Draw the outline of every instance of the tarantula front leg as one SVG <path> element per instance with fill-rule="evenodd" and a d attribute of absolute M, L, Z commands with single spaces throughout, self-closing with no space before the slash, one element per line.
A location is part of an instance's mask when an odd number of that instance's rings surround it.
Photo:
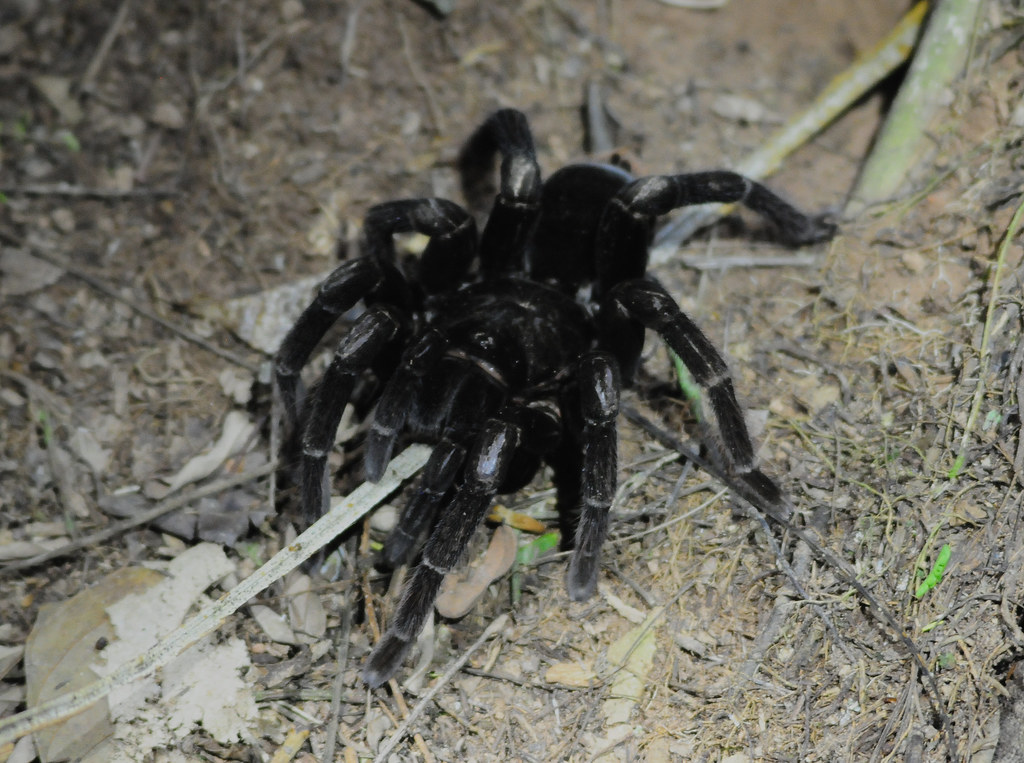
<path fill-rule="evenodd" d="M 485 423 L 466 460 L 461 484 L 457 486 L 451 503 L 442 508 L 439 520 L 427 541 L 421 562 L 406 585 L 389 627 L 369 657 L 362 671 L 363 680 L 372 687 L 378 687 L 394 674 L 419 633 L 435 601 L 444 576 L 458 565 L 472 536 L 504 481 L 518 443 L 518 427 L 503 421 L 491 419 Z"/>
<path fill-rule="evenodd" d="M 720 353 L 700 329 L 680 308 L 664 288 L 651 278 L 629 280 L 618 285 L 609 294 L 602 310 L 605 333 L 635 322 L 660 334 L 672 350 L 680 357 L 701 391 L 699 421 L 704 440 L 714 461 L 728 475 L 736 478 L 744 494 L 757 496 L 755 503 L 779 519 L 787 519 L 792 509 L 776 483 L 756 467 L 754 451 L 742 411 L 736 397 L 728 367 Z"/>
<path fill-rule="evenodd" d="M 619 404 L 620 380 L 617 361 L 608 353 L 595 353 L 582 358 L 577 373 L 582 431 L 582 471 L 580 487 L 581 504 L 573 551 L 567 575 L 567 587 L 570 598 L 575 601 L 583 601 L 590 598 L 596 590 L 601 550 L 607 532 L 608 516 L 617 483 L 617 437 L 616 420 Z"/>
<path fill-rule="evenodd" d="M 394 372 L 384 387 L 376 407 L 366 441 L 364 460 L 364 467 L 369 480 L 375 482 L 381 478 L 407 419 L 417 411 L 412 410 L 423 398 L 422 386 L 426 377 L 436 367 L 448 343 L 440 333 L 432 329 L 427 329 L 404 351 Z"/>
<path fill-rule="evenodd" d="M 395 373 L 390 381 L 375 415 L 366 450 L 367 472 L 371 476 L 370 463 L 384 463 L 377 450 L 389 455 L 398 435 L 398 429 L 408 418 L 414 433 L 438 433 L 437 443 L 424 469 L 419 488 L 404 509 L 396 526 L 385 541 L 381 561 L 385 567 L 393 568 L 408 561 L 424 528 L 428 526 L 454 482 L 466 458 L 466 444 L 478 433 L 478 424 L 500 405 L 504 391 L 472 364 L 447 356 L 441 363 L 405 364 L 401 374 L 410 373 L 410 379 Z M 558 428 L 559 422 L 547 420 L 544 408 L 510 405 L 503 409 L 502 418 L 515 424 L 523 434 L 523 441 L 510 467 L 506 480 L 514 483 L 523 465 L 523 458 L 530 448 L 545 447 L 552 428 Z M 536 471 L 535 464 L 525 478 L 519 476 L 524 485 Z"/>
<path fill-rule="evenodd" d="M 478 241 L 476 223 L 466 210 L 454 202 L 439 198 L 420 198 L 387 202 L 372 207 L 365 216 L 362 248 L 365 255 L 379 261 L 395 262 L 394 235 L 398 233 L 420 233 L 429 237 L 429 242 L 419 257 L 417 280 L 426 292 L 435 293 L 444 290 L 465 276 L 477 252 Z M 380 295 L 383 300 L 391 300 L 398 296 Z"/>
<path fill-rule="evenodd" d="M 357 378 L 369 367 L 384 348 L 397 336 L 403 322 L 394 310 L 378 305 L 370 308 L 362 315 L 339 345 L 332 361 L 316 388 L 308 411 L 304 418 L 305 424 L 301 439 L 302 508 L 308 522 L 314 521 L 327 511 L 329 498 L 326 463 L 340 420 Z"/>
<path fill-rule="evenodd" d="M 646 271 L 649 245 L 656 218 L 677 208 L 706 203 L 741 203 L 774 222 L 784 242 L 795 247 L 827 240 L 835 234 L 836 226 L 823 215 L 811 216 L 804 214 L 760 183 L 733 172 L 725 171 L 711 171 L 690 174 L 655 176 L 637 179 L 624 187 L 607 203 L 598 228 L 596 262 L 599 292 L 603 293 L 620 281 L 642 277 Z"/>
<path fill-rule="evenodd" d="M 527 241 L 536 223 L 540 209 L 542 183 L 532 135 L 525 116 L 515 109 L 502 109 L 490 116 L 467 141 L 460 153 L 459 164 L 464 194 L 471 205 L 478 206 L 492 188 L 491 181 L 495 154 L 502 155 L 500 189 L 491 209 L 481 237 L 481 270 L 488 277 L 522 272 Z"/>
<path fill-rule="evenodd" d="M 361 258 L 344 263 L 332 272 L 319 288 L 316 298 L 300 316 L 283 341 L 276 355 L 275 370 L 276 383 L 282 399 L 287 426 L 293 430 L 300 418 L 300 373 L 315 348 L 340 315 L 348 310 L 363 296 L 374 293 L 385 280 L 384 268 L 378 261 L 368 258 Z"/>
<path fill-rule="evenodd" d="M 289 426 L 293 427 L 299 419 L 300 373 L 315 348 L 340 315 L 349 310 L 361 299 L 371 302 L 388 304 L 409 313 L 417 306 L 417 299 L 404 276 L 395 265 L 393 234 L 405 232 L 420 232 L 431 238 L 421 258 L 421 282 L 427 290 L 438 290 L 465 274 L 475 253 L 477 240 L 475 223 L 465 210 L 452 202 L 440 199 L 413 199 L 386 203 L 370 208 L 364 221 L 362 257 L 343 263 L 322 283 L 314 300 L 300 316 L 283 341 L 276 357 L 276 378 Z"/>

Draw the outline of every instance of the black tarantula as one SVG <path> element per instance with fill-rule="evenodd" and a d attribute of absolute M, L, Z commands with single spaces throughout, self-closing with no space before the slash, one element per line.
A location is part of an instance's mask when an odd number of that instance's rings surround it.
<path fill-rule="evenodd" d="M 382 562 L 393 567 L 410 558 L 421 535 L 430 528 L 419 564 L 407 583 L 389 627 L 362 670 L 362 678 L 374 688 L 394 675 L 429 615 L 445 574 L 455 568 L 496 494 L 511 493 L 528 483 L 544 463 L 552 468 L 564 545 L 573 549 L 566 577 L 570 599 L 584 601 L 595 591 L 610 505 L 617 484 L 617 418 L 620 390 L 634 382 L 647 329 L 655 330 L 683 361 L 702 391 L 699 417 L 703 438 L 714 462 L 747 494 L 784 516 L 789 504 L 775 483 L 755 466 L 754 450 L 723 356 L 659 283 L 645 272 L 656 218 L 680 207 L 708 202 L 739 202 L 773 221 L 785 243 L 801 245 L 827 240 L 836 229 L 822 217 L 806 216 L 757 182 L 726 170 L 635 179 L 620 167 L 595 164 L 565 166 L 543 183 L 527 119 L 516 109 L 494 112 L 470 137 L 458 159 L 467 198 L 491 181 L 496 155 L 501 157 L 499 189 L 481 237 L 469 212 L 451 201 L 435 198 L 392 201 L 372 207 L 365 218 L 360 256 L 337 267 L 287 335 L 276 357 L 276 377 L 289 423 L 300 433 L 302 505 L 311 520 L 326 510 L 329 492 L 326 463 L 343 411 L 361 377 L 369 371 L 381 382 L 372 395 L 377 405 L 366 437 L 364 463 L 367 478 L 379 480 L 400 437 L 434 444 L 419 487 L 386 542 Z M 300 406 L 299 373 L 333 322 L 362 299 L 367 307 L 344 338 L 306 406 Z M 430 240 L 419 258 L 396 258 L 394 234 L 424 233 Z"/>

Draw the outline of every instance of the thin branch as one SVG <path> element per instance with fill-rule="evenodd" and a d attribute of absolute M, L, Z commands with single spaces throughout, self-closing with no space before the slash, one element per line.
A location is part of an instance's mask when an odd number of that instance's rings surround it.
<path fill-rule="evenodd" d="M 79 84 L 79 89 L 85 91 L 90 90 L 98 73 L 104 62 L 126 19 L 133 0 L 123 0 L 112 22 L 105 33 Z"/>
<path fill-rule="evenodd" d="M 1022 200 L 1014 214 L 998 246 L 994 273 L 993 274 L 978 360 L 977 382 L 968 418 L 960 443 L 960 452 L 957 456 L 954 471 L 958 472 L 965 460 L 968 443 L 976 423 L 986 388 L 985 379 L 988 372 L 991 350 L 990 348 L 996 304 L 998 300 L 1000 283 L 1010 244 L 1015 238 L 1024 217 L 1024 200 Z"/>
<path fill-rule="evenodd" d="M 0 186 L 0 194 L 12 196 L 60 197 L 111 200 L 142 198 L 160 199 L 181 196 L 182 190 L 174 188 L 152 188 L 112 189 L 88 187 L 69 184 L 65 182 L 60 183 L 7 186 Z"/>
<path fill-rule="evenodd" d="M 446 123 L 441 110 L 438 106 L 429 82 L 422 76 L 422 69 L 413 58 L 409 37 L 403 21 L 401 15 L 397 13 L 396 22 L 402 41 L 402 51 L 408 65 L 411 77 L 418 87 L 423 91 L 434 126 L 435 131 L 441 134 L 447 132 Z"/>

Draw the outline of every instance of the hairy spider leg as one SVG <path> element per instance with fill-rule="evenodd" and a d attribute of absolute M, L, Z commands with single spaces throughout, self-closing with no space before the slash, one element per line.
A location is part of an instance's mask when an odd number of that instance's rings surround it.
<path fill-rule="evenodd" d="M 428 293 L 442 292 L 465 277 L 477 252 L 477 236 L 476 223 L 467 211 L 454 202 L 439 198 L 417 198 L 382 203 L 371 208 L 364 219 L 362 254 L 370 258 L 387 262 L 395 262 L 394 234 L 418 232 L 429 237 L 429 242 L 419 258 L 416 274 L 407 274 L 410 281 L 415 281 Z"/>
<path fill-rule="evenodd" d="M 466 448 L 448 439 L 441 439 L 434 448 L 424 469 L 420 485 L 404 509 L 399 520 L 385 541 L 381 555 L 381 562 L 387 569 L 393 569 L 407 562 L 424 529 L 429 525 L 442 501 L 454 482 L 465 460 Z"/>
<path fill-rule="evenodd" d="M 411 413 L 411 404 L 419 399 L 423 379 L 439 362 L 447 346 L 447 340 L 436 329 L 428 328 L 403 353 L 398 366 L 382 390 L 366 440 L 364 466 L 368 479 L 375 482 L 381 478 L 408 417 Z"/>
<path fill-rule="evenodd" d="M 810 216 L 804 214 L 763 185 L 736 173 L 727 171 L 709 171 L 689 174 L 654 176 L 638 179 L 623 187 L 605 206 L 597 231 L 596 271 L 597 279 L 595 292 L 599 297 L 616 284 L 631 278 L 639 278 L 646 274 L 648 251 L 656 218 L 677 208 L 706 203 L 741 203 L 772 221 L 787 244 L 799 246 L 827 240 L 834 235 L 836 228 L 824 215 Z"/>
<path fill-rule="evenodd" d="M 566 578 L 568 594 L 573 601 L 583 601 L 590 598 L 596 590 L 601 550 L 607 531 L 609 511 L 617 483 L 617 438 L 616 419 L 619 408 L 620 379 L 617 360 L 608 353 L 596 352 L 584 356 L 578 364 L 577 375 L 582 430 L 580 439 L 582 447 L 582 481 L 580 489 L 581 506 L 574 547 Z"/>
<path fill-rule="evenodd" d="M 621 282 L 608 294 L 609 315 L 627 321 L 631 320 L 657 332 L 684 363 L 701 391 L 699 421 L 704 441 L 716 464 L 760 499 L 755 503 L 781 519 L 788 518 L 790 511 L 789 504 L 776 484 L 756 467 L 753 447 L 741 408 L 737 400 L 728 367 L 722 356 L 700 329 L 678 306 L 661 284 L 648 277 Z"/>
<path fill-rule="evenodd" d="M 476 251 L 476 227 L 468 213 L 453 202 L 435 199 L 415 199 L 387 203 L 370 208 L 364 221 L 363 257 L 342 264 L 322 283 L 312 304 L 307 307 L 283 341 L 277 355 L 276 376 L 289 429 L 301 428 L 301 479 L 304 513 L 313 520 L 326 508 L 329 492 L 326 486 L 326 459 L 342 414 L 358 375 L 367 370 L 421 303 L 395 262 L 393 234 L 416 231 L 431 237 L 422 261 L 432 276 L 419 278 L 424 287 L 442 288 L 447 278 L 463 278 Z M 339 317 L 363 298 L 370 308 L 342 341 L 329 369 L 318 385 L 316 397 L 307 411 L 300 411 L 300 372 L 317 345 Z M 378 480 L 383 470 L 383 463 L 374 474 Z"/>
<path fill-rule="evenodd" d="M 362 258 L 342 264 L 322 283 L 314 300 L 302 313 L 283 341 L 276 355 L 275 372 L 276 383 L 282 400 L 287 427 L 293 430 L 299 424 L 302 392 L 300 373 L 313 351 L 333 324 L 364 295 L 375 292 L 386 280 L 380 263 L 370 259 Z"/>
<path fill-rule="evenodd" d="M 397 417 L 389 420 L 390 431 L 367 446 L 367 459 L 377 459 L 374 448 L 392 448 L 402 429 L 416 437 L 437 443 L 416 492 L 405 507 L 395 528 L 386 540 L 380 561 L 386 567 L 394 567 L 409 560 L 422 532 L 431 522 L 446 493 L 454 482 L 465 459 L 466 444 L 478 434 L 477 424 L 499 408 L 505 393 L 482 375 L 474 365 L 445 354 L 439 360 L 431 359 L 414 369 L 412 384 L 396 378 L 384 393 L 390 407 L 395 400 L 401 407 L 401 422 Z M 463 373 L 452 373 L 452 364 L 463 367 Z M 380 428 L 374 424 L 370 432 L 376 435 Z M 389 392 L 397 393 L 393 399 Z M 377 415 L 381 415 L 380 404 Z"/>
<path fill-rule="evenodd" d="M 394 674 L 415 640 L 432 608 L 444 576 L 456 567 L 497 492 L 504 482 L 519 440 L 519 428 L 509 422 L 488 418 L 473 444 L 466 460 L 461 483 L 457 487 L 451 502 L 441 508 L 439 520 L 431 533 L 424 550 L 422 560 L 406 585 L 389 627 L 361 670 L 363 679 L 371 688 L 379 687 Z"/>
<path fill-rule="evenodd" d="M 503 493 L 514 492 L 526 486 L 536 475 L 545 457 L 559 448 L 563 441 L 563 421 L 558 407 L 552 400 L 543 398 L 527 402 L 517 401 L 510 402 L 505 408 L 501 417 L 515 422 L 521 433 L 520 447 L 517 451 L 506 482 L 502 489 Z"/>
<path fill-rule="evenodd" d="M 437 406 L 444 414 L 427 425 L 440 428 L 442 433 L 424 469 L 421 481 L 384 544 L 379 563 L 386 568 L 393 568 L 408 562 L 424 529 L 430 525 L 437 509 L 454 483 L 465 460 L 466 447 L 460 443 L 476 433 L 475 423 L 485 418 L 497 399 L 494 388 L 487 389 L 487 384 L 460 383 L 448 393 L 437 396 L 443 402 Z M 520 445 L 509 467 L 505 482 L 500 489 L 503 493 L 518 490 L 532 479 L 540 466 L 540 457 L 555 450 L 561 439 L 561 421 L 556 407 L 548 400 L 538 400 L 527 403 L 510 402 L 501 408 L 500 417 L 514 423 L 521 433 Z"/>
<path fill-rule="evenodd" d="M 364 256 L 344 263 L 334 270 L 321 285 L 314 300 L 300 316 L 281 344 L 276 357 L 276 379 L 283 403 L 288 426 L 293 429 L 299 423 L 301 402 L 300 373 L 313 351 L 337 319 L 363 298 L 368 304 L 384 302 L 410 314 L 420 306 L 404 274 L 395 265 L 393 234 L 403 232 L 419 232 L 431 237 L 422 259 L 420 281 L 427 291 L 443 289 L 453 279 L 463 278 L 471 263 L 477 243 L 475 223 L 466 211 L 452 202 L 440 199 L 415 199 L 390 202 L 372 207 L 365 217 L 362 248 Z"/>
<path fill-rule="evenodd" d="M 489 205 L 494 191 L 492 180 L 496 153 L 501 155 L 500 188 L 491 206 L 481 239 L 481 271 L 487 278 L 523 272 L 525 249 L 536 223 L 540 207 L 542 185 L 540 168 L 536 158 L 534 142 L 525 114 L 513 109 L 502 109 L 491 115 L 474 133 L 463 146 L 458 161 L 464 195 L 471 206 L 480 206 L 484 199 Z"/>
<path fill-rule="evenodd" d="M 363 313 L 339 344 L 331 363 L 316 387 L 305 418 L 306 422 L 301 440 L 302 508 L 307 521 L 311 523 L 327 512 L 330 494 L 326 464 L 343 412 L 358 378 L 369 367 L 384 348 L 392 342 L 399 333 L 404 321 L 394 310 L 376 304 Z"/>

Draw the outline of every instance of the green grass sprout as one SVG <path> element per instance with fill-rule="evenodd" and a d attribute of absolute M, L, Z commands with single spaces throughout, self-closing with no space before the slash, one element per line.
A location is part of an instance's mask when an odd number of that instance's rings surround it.
<path fill-rule="evenodd" d="M 69 131 L 60 131 L 59 137 L 64 146 L 73 153 L 78 153 L 81 149 L 81 144 L 75 135 Z"/>
<path fill-rule="evenodd" d="M 915 598 L 920 599 L 931 590 L 937 586 L 941 580 L 945 569 L 951 557 L 951 548 L 949 544 L 945 544 L 941 548 L 931 570 L 927 576 L 918 587 L 915 592 Z"/>
<path fill-rule="evenodd" d="M 53 439 L 53 425 L 51 420 L 47 411 L 39 409 L 36 413 L 36 419 L 41 429 L 44 446 L 48 449 Z"/>
<path fill-rule="evenodd" d="M 561 534 L 557 532 L 548 532 L 519 547 L 516 556 L 516 570 L 511 577 L 511 596 L 513 604 L 519 601 L 522 591 L 522 574 L 517 567 L 529 564 L 548 551 L 558 546 Z"/>
<path fill-rule="evenodd" d="M 702 419 L 701 412 L 701 391 L 699 387 L 695 382 L 683 361 L 673 352 L 670 349 L 669 353 L 676 371 L 680 388 L 685 396 L 690 402 L 698 422 Z"/>

